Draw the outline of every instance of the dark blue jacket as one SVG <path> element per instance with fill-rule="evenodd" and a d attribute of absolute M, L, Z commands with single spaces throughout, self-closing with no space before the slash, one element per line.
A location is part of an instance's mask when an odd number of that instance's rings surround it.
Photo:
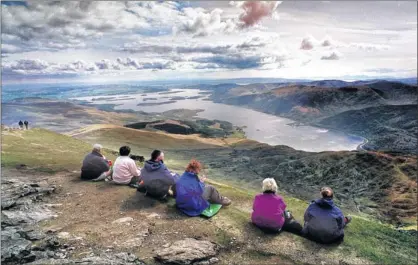
<path fill-rule="evenodd" d="M 176 202 L 177 208 L 187 215 L 192 216 L 197 216 L 201 214 L 210 204 L 202 197 L 205 187 L 204 183 L 201 182 L 196 174 L 188 172 L 184 172 L 184 173 L 176 183 Z"/>
<path fill-rule="evenodd" d="M 143 180 L 146 189 L 148 194 L 158 197 L 162 197 L 167 194 L 169 187 L 174 185 L 178 177 L 178 174 L 172 174 L 165 165 L 162 161 L 157 162 L 149 160 L 145 162 L 144 168 L 141 171 L 141 180 Z"/>
<path fill-rule="evenodd" d="M 302 231 L 303 234 L 319 242 L 324 243 L 330 243 L 336 241 L 344 236 L 344 228 L 345 224 L 344 220 L 344 216 L 341 210 L 337 207 L 336 207 L 331 199 L 319 199 L 312 202 L 307 209 L 304 216 L 304 227 Z"/>

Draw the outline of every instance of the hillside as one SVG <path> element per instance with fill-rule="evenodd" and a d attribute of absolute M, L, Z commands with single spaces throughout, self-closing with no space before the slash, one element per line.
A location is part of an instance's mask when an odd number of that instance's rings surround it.
<path fill-rule="evenodd" d="M 373 107 L 391 116 L 390 112 L 399 113 L 392 105 L 403 105 L 399 108 L 410 109 L 410 105 L 417 104 L 418 93 L 417 86 L 387 81 L 361 82 L 355 82 L 347 86 L 339 86 L 346 83 L 333 80 L 300 84 L 276 84 L 276 86 L 263 84 L 259 89 L 254 85 L 238 86 L 224 90 L 214 90 L 211 99 L 217 102 L 246 107 L 267 113 L 285 117 L 304 123 L 314 125 L 326 124 L 329 128 L 343 131 L 349 133 L 357 133 L 363 137 L 371 137 L 371 142 L 365 146 L 373 150 L 391 150 L 409 152 L 416 148 L 416 139 L 411 139 L 411 129 L 405 134 L 401 123 L 412 124 L 416 119 L 416 109 L 415 115 L 410 115 L 410 111 L 400 118 L 401 122 L 397 123 L 379 118 L 375 115 L 369 115 L 368 124 L 372 126 L 366 131 L 365 127 L 361 125 L 355 126 L 356 130 L 349 127 L 358 121 L 350 114 L 341 114 L 350 111 L 358 111 L 362 113 Z M 390 128 L 390 133 L 382 127 Z M 329 120 L 322 122 L 325 118 Z M 322 84 L 327 86 L 318 86 Z"/>
<path fill-rule="evenodd" d="M 366 148 L 373 150 L 378 149 L 388 151 L 416 153 L 418 125 L 417 122 L 417 105 L 388 105 L 386 106 L 381 106 L 365 108 L 360 110 L 350 110 L 322 120 L 319 123 L 320 126 L 331 128 L 338 128 L 343 131 L 363 136 L 369 139 Z"/>
<path fill-rule="evenodd" d="M 416 235 L 400 231 L 357 213 L 347 230 L 345 242 L 338 246 L 323 246 L 285 232 L 278 235 L 266 235 L 249 224 L 252 200 L 259 187 L 259 182 L 248 189 L 238 181 L 233 181 L 237 167 L 230 168 L 231 164 L 238 165 L 236 161 L 260 158 L 244 170 L 249 177 L 254 176 L 249 170 L 256 164 L 262 164 L 263 159 L 259 152 L 275 159 L 307 159 L 314 155 L 326 156 L 328 153 L 312 153 L 298 152 L 286 147 L 267 147 L 247 140 L 236 143 L 232 151 L 228 143 L 223 146 L 202 143 L 202 141 L 177 140 L 169 135 L 160 134 L 150 143 L 151 133 L 121 127 L 86 131 L 75 136 L 90 142 L 101 142 L 108 149 L 105 155 L 113 160 L 112 151 L 122 143 L 131 145 L 134 153 L 145 154 L 157 144 L 166 151 L 166 163 L 171 169 L 181 173 L 187 161 L 193 153 L 207 165 L 211 183 L 217 186 L 221 192 L 232 199 L 234 203 L 211 219 L 185 217 L 176 210 L 172 200 L 165 204 L 145 197 L 134 189 L 102 183 L 84 182 L 79 180 L 79 169 L 81 160 L 91 147 L 89 143 L 41 129 L 25 131 L 2 131 L 3 148 L 2 153 L 2 197 L 4 196 L 3 187 L 20 187 L 18 181 L 31 181 L 33 186 L 54 185 L 53 192 L 33 202 L 49 208 L 57 217 L 30 224 L 21 223 L 13 225 L 13 221 L 17 221 L 24 217 L 17 206 L 12 206 L 5 210 L 2 203 L 2 235 L 23 229 L 14 236 L 28 235 L 26 231 L 37 231 L 42 239 L 36 239 L 32 236 L 18 240 L 28 242 L 32 260 L 37 260 L 39 265 L 49 262 L 61 263 L 73 261 L 82 262 L 112 262 L 116 264 L 155 264 L 158 253 L 182 239 L 195 238 L 199 242 L 210 241 L 217 245 L 215 252 L 202 257 L 200 261 L 210 260 L 222 264 L 269 264 L 273 263 L 298 264 L 366 264 L 370 262 L 380 264 L 414 264 L 416 260 Z M 302 219 L 307 202 L 294 198 L 292 192 L 284 193 L 286 202 L 298 221 Z M 2 245 L 14 243 L 6 236 L 2 237 Z M 227 181 L 223 176 L 225 172 L 230 172 Z M 24 255 L 15 248 L 18 257 Z M 211 165 L 218 156 L 217 165 Z M 5 222 L 4 215 L 11 217 Z M 379 160 L 380 156 L 369 154 Z"/>
<path fill-rule="evenodd" d="M 338 195 L 336 200 L 347 209 L 400 225 L 406 225 L 416 218 L 417 196 L 417 184 L 414 180 L 417 172 L 416 158 L 405 156 L 395 156 L 371 152 L 324 152 L 318 153 L 298 151 L 286 146 L 271 146 L 247 140 L 234 141 L 230 140 L 222 145 L 202 145 L 202 141 L 177 140 L 162 134 L 155 135 L 151 132 L 143 132 L 120 127 L 106 129 L 106 128 L 75 135 L 75 137 L 92 144 L 96 142 L 107 143 L 113 150 L 126 143 L 143 155 L 149 153 L 155 148 L 165 150 L 167 154 L 173 153 L 177 162 L 186 163 L 192 156 L 205 162 L 208 172 L 214 178 L 221 181 L 228 180 L 250 188 L 257 186 L 264 177 L 272 177 L 276 178 L 283 191 L 304 200 L 309 201 L 317 196 L 317 192 L 320 187 L 332 183 Z M 171 159 L 169 154 L 166 159 Z M 217 143 L 213 141 L 207 143 Z"/>
<path fill-rule="evenodd" d="M 233 126 L 231 123 L 225 121 L 215 120 L 199 119 L 193 120 L 159 120 L 147 122 L 140 122 L 124 125 L 128 128 L 140 129 L 157 130 L 162 131 L 173 134 L 180 134 L 184 135 L 197 134 L 206 137 L 215 138 L 235 136 L 244 137 L 244 131 L 238 127 Z"/>
<path fill-rule="evenodd" d="M 13 125 L 16 127 L 19 120 L 28 120 L 31 126 L 36 126 L 53 130 L 59 132 L 66 132 L 93 124 L 104 123 L 112 123 L 120 125 L 142 119 L 146 120 L 149 115 L 136 113 L 124 113 L 100 110 L 90 106 L 83 106 L 71 102 L 59 100 L 40 98 L 20 98 L 6 103 L 2 103 L 2 124 Z"/>

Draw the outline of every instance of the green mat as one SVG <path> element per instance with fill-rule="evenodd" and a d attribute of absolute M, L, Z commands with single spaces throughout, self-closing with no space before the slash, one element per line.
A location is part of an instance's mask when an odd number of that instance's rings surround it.
<path fill-rule="evenodd" d="M 213 216 L 218 213 L 222 206 L 221 204 L 211 204 L 200 214 L 202 215 L 209 218 Z"/>

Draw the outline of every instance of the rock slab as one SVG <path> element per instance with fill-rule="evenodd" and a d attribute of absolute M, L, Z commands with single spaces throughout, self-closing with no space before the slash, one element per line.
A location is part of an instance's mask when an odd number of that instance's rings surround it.
<path fill-rule="evenodd" d="M 201 262 L 205 262 L 202 264 L 212 264 L 218 261 L 215 257 L 217 253 L 217 247 L 215 244 L 208 241 L 198 240 L 191 238 L 185 238 L 187 239 L 176 241 L 171 244 L 163 246 L 163 248 L 156 250 L 155 253 L 154 258 L 159 261 L 166 264 L 176 264 L 183 265 L 196 264 Z"/>

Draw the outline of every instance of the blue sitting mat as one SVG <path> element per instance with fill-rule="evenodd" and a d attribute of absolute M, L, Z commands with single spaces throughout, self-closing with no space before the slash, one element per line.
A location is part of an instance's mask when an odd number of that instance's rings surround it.
<path fill-rule="evenodd" d="M 202 215 L 209 218 L 213 216 L 218 213 L 222 206 L 221 204 L 211 204 L 200 214 Z"/>

